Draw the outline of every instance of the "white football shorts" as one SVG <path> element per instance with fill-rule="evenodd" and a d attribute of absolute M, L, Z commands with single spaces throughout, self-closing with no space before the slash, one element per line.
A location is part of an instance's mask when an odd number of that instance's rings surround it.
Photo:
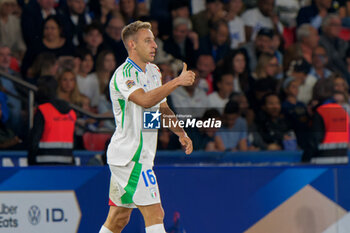
<path fill-rule="evenodd" d="M 160 202 L 160 198 L 157 180 L 154 172 L 152 166 L 138 163 L 131 161 L 125 166 L 119 166 L 109 165 L 111 173 L 110 187 L 109 196 L 109 205 L 119 206 L 127 208 L 138 208 L 135 206 L 143 206 L 155 204 Z"/>

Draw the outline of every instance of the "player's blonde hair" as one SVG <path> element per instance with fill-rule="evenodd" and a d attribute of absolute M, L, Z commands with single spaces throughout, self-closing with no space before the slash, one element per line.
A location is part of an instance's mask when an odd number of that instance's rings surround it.
<path fill-rule="evenodd" d="M 124 44 L 124 45 L 127 49 L 127 40 L 131 37 L 135 35 L 139 30 L 143 29 L 147 29 L 151 30 L 151 24 L 148 22 L 136 21 L 124 27 L 121 34 L 122 34 L 122 40 Z"/>

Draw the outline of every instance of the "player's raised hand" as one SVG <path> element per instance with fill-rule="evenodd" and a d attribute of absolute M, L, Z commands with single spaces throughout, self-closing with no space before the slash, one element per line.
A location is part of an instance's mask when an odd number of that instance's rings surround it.
<path fill-rule="evenodd" d="M 193 149 L 193 147 L 191 139 L 186 135 L 182 136 L 179 139 L 180 142 L 183 147 L 184 147 L 185 151 L 185 152 L 187 155 L 192 153 Z"/>
<path fill-rule="evenodd" d="M 179 85 L 184 86 L 189 86 L 193 85 L 195 78 L 195 73 L 193 71 L 187 70 L 187 64 L 185 63 L 183 63 L 183 69 L 181 73 L 178 77 L 179 83 Z"/>

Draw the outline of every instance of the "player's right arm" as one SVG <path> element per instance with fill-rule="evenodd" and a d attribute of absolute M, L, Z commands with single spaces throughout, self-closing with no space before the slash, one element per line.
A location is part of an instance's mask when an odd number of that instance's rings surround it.
<path fill-rule="evenodd" d="M 183 69 L 180 75 L 174 79 L 163 85 L 159 87 L 148 92 L 146 92 L 141 88 L 138 89 L 133 92 L 129 95 L 129 100 L 145 108 L 149 108 L 155 105 L 160 102 L 165 98 L 178 87 L 181 86 L 191 86 L 195 80 L 195 76 L 194 72 L 190 71 L 187 70 L 187 66 L 185 62 L 183 68 Z"/>

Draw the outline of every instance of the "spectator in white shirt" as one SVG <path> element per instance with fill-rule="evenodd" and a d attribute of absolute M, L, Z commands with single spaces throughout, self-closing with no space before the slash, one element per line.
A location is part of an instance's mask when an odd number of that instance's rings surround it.
<path fill-rule="evenodd" d="M 246 41 L 244 22 L 240 17 L 238 14 L 239 14 L 242 9 L 243 4 L 242 0 L 230 0 L 228 3 L 228 11 L 226 17 L 226 21 L 227 19 L 230 34 L 231 48 L 232 49 L 234 49 L 238 47 L 238 46 Z"/>
<path fill-rule="evenodd" d="M 257 0 L 257 7 L 252 9 L 247 10 L 242 16 L 242 18 L 245 23 L 246 36 L 247 40 L 254 40 L 258 32 L 262 28 L 266 28 L 273 29 L 281 34 L 282 34 L 283 30 L 283 26 L 279 20 L 278 16 L 274 13 L 275 1 L 273 0 Z"/>
<path fill-rule="evenodd" d="M 208 96 L 209 104 L 209 108 L 216 108 L 222 115 L 225 106 L 229 100 L 229 96 L 230 96 L 233 90 L 233 86 L 234 84 L 233 82 L 234 78 L 232 74 L 230 73 L 225 73 L 218 76 L 218 80 L 216 85 L 218 90 L 214 92 Z"/>
<path fill-rule="evenodd" d="M 80 50 L 79 52 L 79 56 L 81 60 L 80 67 L 80 68 L 77 75 L 77 80 L 79 91 L 90 99 L 92 108 L 93 107 L 97 107 L 99 100 L 100 92 L 98 79 L 96 73 L 89 73 L 92 71 L 94 63 L 93 62 L 93 57 L 91 53 L 89 51 L 85 50 Z"/>

